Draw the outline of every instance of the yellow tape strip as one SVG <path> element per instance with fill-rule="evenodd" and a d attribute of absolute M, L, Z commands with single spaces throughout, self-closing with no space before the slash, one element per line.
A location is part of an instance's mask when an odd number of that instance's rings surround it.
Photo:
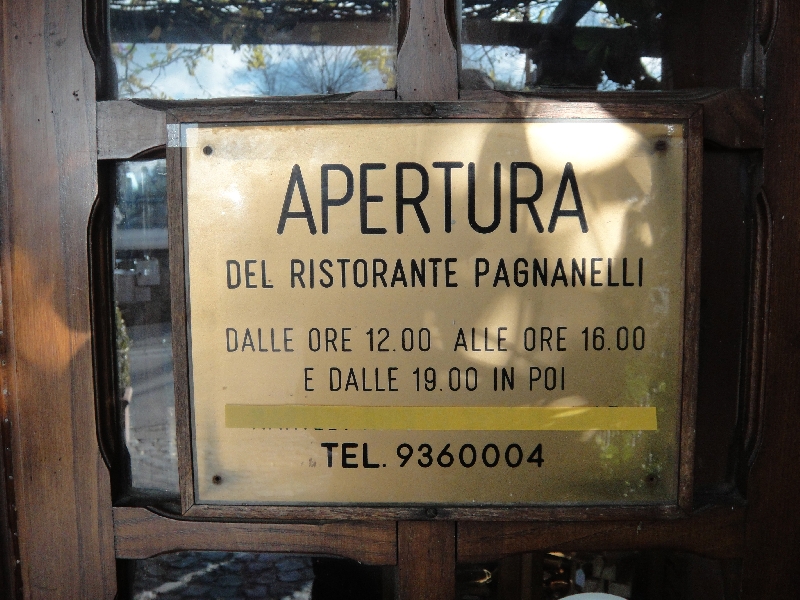
<path fill-rule="evenodd" d="M 345 406 L 279 405 L 252 405 L 226 404 L 225 409 L 225 427 L 230 428 L 300 428 L 368 430 L 491 431 L 534 431 L 641 430 L 657 431 L 656 407 L 367 407 Z"/>

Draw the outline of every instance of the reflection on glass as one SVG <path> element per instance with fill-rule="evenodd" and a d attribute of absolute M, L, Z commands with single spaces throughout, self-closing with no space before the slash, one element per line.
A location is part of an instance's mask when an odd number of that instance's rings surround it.
<path fill-rule="evenodd" d="M 658 40 L 662 14 L 659 2 L 595 2 L 591 0 L 533 0 L 525 2 L 501 0 L 464 0 L 462 4 L 462 89 L 530 90 L 539 87 L 578 87 L 603 91 L 643 89 L 662 89 L 661 61 Z"/>
<path fill-rule="evenodd" d="M 116 195 L 112 238 L 114 253 L 114 286 L 119 394 L 124 422 L 125 441 L 131 458 L 132 487 L 152 492 L 174 494 L 178 489 L 172 356 L 166 198 L 166 164 L 163 160 L 122 162 L 117 167 Z"/>
<path fill-rule="evenodd" d="M 234 600 L 256 598 L 287 598 L 293 600 L 307 600 L 311 598 L 314 575 L 311 557 L 237 552 L 180 552 L 137 561 L 133 590 L 133 600 L 172 600 L 194 598 L 222 598 Z"/>
<path fill-rule="evenodd" d="M 311 0 L 244 1 L 240 0 L 110 0 L 110 39 L 117 80 L 116 92 L 119 98 L 170 98 L 174 99 L 343 93 L 364 90 L 392 89 L 395 85 L 394 65 L 396 52 L 394 15 L 396 0 L 371 0 L 322 2 Z"/>

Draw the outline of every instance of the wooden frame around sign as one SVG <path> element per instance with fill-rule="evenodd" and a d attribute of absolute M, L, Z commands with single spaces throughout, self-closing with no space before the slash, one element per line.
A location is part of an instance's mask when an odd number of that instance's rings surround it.
<path fill-rule="evenodd" d="M 605 101 L 597 102 L 548 100 L 501 103 L 465 102 L 422 103 L 418 102 L 329 102 L 321 103 L 267 102 L 242 106 L 222 102 L 211 105 L 184 104 L 167 110 L 167 124 L 196 123 L 242 124 L 272 123 L 289 121 L 322 122 L 363 120 L 378 121 L 461 119 L 544 120 L 581 120 L 604 119 L 681 123 L 685 125 L 685 162 L 686 234 L 683 258 L 685 293 L 683 312 L 683 351 L 678 473 L 678 496 L 674 504 L 633 506 L 598 505 L 594 506 L 512 506 L 457 507 L 436 505 L 393 506 L 360 504 L 351 506 L 331 505 L 214 505 L 195 504 L 193 480 L 184 247 L 183 176 L 182 150 L 179 144 L 167 144 L 169 240 L 178 458 L 182 515 L 186 518 L 313 521 L 346 520 L 424 520 L 434 519 L 463 520 L 589 520 L 631 518 L 673 518 L 689 514 L 693 498 L 694 430 L 698 363 L 702 158 L 702 107 L 697 104 L 659 104 Z"/>

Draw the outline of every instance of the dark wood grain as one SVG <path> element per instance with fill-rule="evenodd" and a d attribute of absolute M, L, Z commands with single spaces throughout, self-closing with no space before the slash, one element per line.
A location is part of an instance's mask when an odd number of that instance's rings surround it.
<path fill-rule="evenodd" d="M 0 399 L 0 448 L 2 448 L 2 460 L 0 460 L 0 523 L 0 598 L 22 598 L 21 571 L 18 567 L 19 547 L 16 513 L 12 507 L 16 505 L 11 448 L 11 432 L 7 405 L 3 394 Z M 6 389 L 7 374 L 5 369 L 0 369 L 0 385 L 2 389 Z M 0 354 L 7 365 L 8 359 L 8 353 L 4 347 Z M 0 330 L 2 330 L 2 320 L 0 316 Z"/>
<path fill-rule="evenodd" d="M 166 145 L 166 134 L 165 117 L 164 112 L 146 108 L 132 101 L 105 101 L 97 103 L 97 132 L 98 156 L 99 160 L 112 159 L 127 159 Z"/>
<path fill-rule="evenodd" d="M 662 548 L 690 552 L 715 558 L 736 558 L 744 555 L 744 541 L 743 528 L 745 511 L 741 506 L 723 506 L 698 513 L 687 519 L 668 521 L 629 520 L 603 523 L 577 523 L 463 522 L 458 525 L 458 562 L 467 563 L 496 560 L 503 557 L 525 552 L 544 551 L 586 551 L 637 550 Z"/>
<path fill-rule="evenodd" d="M 751 258 L 751 276 L 750 303 L 748 320 L 751 325 L 747 349 L 747 368 L 745 382 L 748 399 L 743 418 L 743 427 L 742 446 L 744 458 L 739 475 L 740 481 L 746 481 L 747 470 L 754 462 L 763 437 L 765 390 L 766 354 L 765 350 L 768 338 L 768 298 L 772 245 L 772 217 L 765 193 L 762 190 L 756 197 L 754 215 L 754 246 Z"/>
<path fill-rule="evenodd" d="M 398 558 L 396 600 L 453 600 L 455 593 L 456 524 L 452 522 L 432 521 L 404 521 L 397 524 L 397 546 Z"/>
<path fill-rule="evenodd" d="M 15 350 L 10 341 L 11 336 L 6 319 L 7 307 L 11 306 L 10 285 L 0 285 L 0 391 L 0 420 L 0 446 L 2 450 L 2 459 L 0 463 L 0 476 L 2 480 L 0 487 L 0 502 L 2 506 L 0 518 L 0 571 L 2 578 L 0 585 L 0 597 L 20 599 L 23 595 L 21 571 L 18 523 L 16 507 L 16 483 L 14 479 L 13 442 L 12 421 L 14 417 L 10 400 L 14 390 L 14 377 L 12 365 L 16 364 Z M 7 244 L 0 244 L 0 284 L 10 279 L 10 252 Z M 8 214 L 8 189 L 3 178 L 0 178 L 0 210 L 4 216 Z M 0 224 L 0 234 L 3 239 L 10 239 L 10 228 L 8 219 L 1 219 Z M 3 161 L 7 161 L 7 155 L 0 145 L 0 155 Z"/>
<path fill-rule="evenodd" d="M 408 0 L 408 26 L 397 57 L 397 92 L 400 100 L 431 101 L 456 100 L 458 96 L 458 57 L 453 38 L 448 30 L 447 19 L 445 12 L 446 3 L 442 0 Z"/>
<path fill-rule="evenodd" d="M 505 600 L 542 600 L 544 589 L 542 585 L 543 580 L 544 553 L 529 553 L 517 554 L 500 559 L 491 579 L 496 579 L 498 598 Z"/>
<path fill-rule="evenodd" d="M 285 44 L 339 46 L 391 45 L 394 35 L 393 24 L 388 16 L 381 20 L 369 19 L 332 21 L 300 22 L 287 26 L 281 23 L 271 24 L 258 19 L 251 19 L 252 26 L 247 27 L 247 23 L 237 23 L 241 37 L 236 42 L 241 45 L 260 44 Z M 157 42 L 167 44 L 231 44 L 230 21 L 222 18 L 209 19 L 199 28 L 196 20 L 184 14 L 169 14 L 167 10 L 147 7 L 152 13 L 144 18 L 141 11 L 124 11 L 116 10 L 112 17 L 114 42 L 127 44 L 136 43 L 153 43 L 153 31 L 157 26 L 160 33 Z"/>
<path fill-rule="evenodd" d="M 562 99 L 528 99 L 518 102 L 349 102 L 341 99 L 302 103 L 287 100 L 244 103 L 225 101 L 209 103 L 186 102 L 178 103 L 167 102 L 147 103 L 151 107 L 166 110 L 173 121 L 195 123 L 238 123 L 277 122 L 290 120 L 307 121 L 330 121 L 356 119 L 392 120 L 485 119 L 584 119 L 674 120 L 686 119 L 697 110 L 696 103 L 659 103 L 642 101 L 638 102 L 621 102 L 618 97 L 601 99 L 596 101 L 566 97 Z"/>
<path fill-rule="evenodd" d="M 187 320 L 187 304 L 185 264 L 185 221 L 183 196 L 184 174 L 183 156 L 180 148 L 173 146 L 167 149 L 167 169 L 169 174 L 167 193 L 170 283 L 170 304 L 171 308 L 175 409 L 180 498 L 182 511 L 186 513 L 194 503 L 192 436 L 191 431 L 190 379 L 189 368 Z"/>
<path fill-rule="evenodd" d="M 243 552 L 266 552 L 340 556 L 373 565 L 393 565 L 397 563 L 396 543 L 397 531 L 394 522 L 373 523 L 358 522 L 317 524 L 284 524 L 208 522 L 172 519 L 141 508 L 115 507 L 114 512 L 114 532 L 117 558 L 146 558 L 162 553 L 189 550 L 213 550 Z"/>
<path fill-rule="evenodd" d="M 679 442 L 680 446 L 678 505 L 686 511 L 690 511 L 694 500 L 693 472 L 694 468 L 695 426 L 698 380 L 700 324 L 700 295 L 702 211 L 702 172 L 703 158 L 702 113 L 698 110 L 689 119 L 686 134 L 687 151 L 686 156 L 686 186 L 685 190 L 686 202 L 686 235 L 684 256 L 683 353 L 683 363 Z"/>
<path fill-rule="evenodd" d="M 627 519 L 673 519 L 685 516 L 685 512 L 676 505 L 656 506 L 594 506 L 528 507 L 506 506 L 463 507 L 422 505 L 414 506 L 343 506 L 317 505 L 305 506 L 211 505 L 193 504 L 184 516 L 199 519 L 297 521 L 358 520 L 418 520 L 422 519 L 470 521 L 525 520 L 544 521 L 553 520 L 582 522 Z M 428 516 L 432 508 L 436 511 L 435 517 Z"/>
<path fill-rule="evenodd" d="M 758 95 L 746 90 L 659 92 L 592 95 L 560 92 L 539 93 L 535 96 L 487 90 L 472 91 L 462 90 L 459 104 L 558 103 L 584 102 L 604 106 L 625 105 L 698 104 L 703 106 L 703 134 L 705 139 L 724 148 L 745 149 L 763 147 L 763 101 Z M 229 100 L 181 103 L 158 101 L 138 101 L 124 100 L 99 102 L 97 110 L 98 128 L 97 133 L 100 158 L 129 158 L 166 145 L 166 134 L 163 112 L 180 107 L 201 111 L 203 107 L 216 109 L 216 114 L 265 114 L 289 112 L 300 103 L 297 98 L 285 99 L 245 99 L 234 103 Z M 375 91 L 330 97 L 304 98 L 305 102 L 314 106 L 344 103 L 360 104 L 381 101 L 384 113 L 394 111 L 396 118 L 437 118 L 444 110 L 434 103 L 435 113 L 428 117 L 422 114 L 422 104 L 389 103 L 394 97 L 394 91 Z M 351 109 L 355 113 L 364 113 L 374 109 Z M 495 109 L 494 114 L 503 114 L 503 109 Z M 228 113 L 228 108 L 238 107 L 236 111 Z M 331 111 L 331 118 L 336 118 L 336 113 Z"/>
<path fill-rule="evenodd" d="M 800 445 L 798 441 L 800 370 L 800 313 L 797 300 L 800 295 L 800 257 L 797 250 L 800 233 L 800 212 L 797 201 L 800 196 L 800 82 L 800 46 L 797 42 L 797 32 L 800 27 L 800 4 L 793 2 L 780 2 L 772 10 L 777 10 L 777 18 L 767 56 L 765 107 L 764 194 L 769 203 L 772 237 L 768 299 L 769 306 L 764 385 L 763 433 L 747 488 L 748 499 L 747 548 L 743 568 L 742 599 L 760 598 L 781 599 L 797 598 L 797 591 L 786 585 L 786 580 L 796 580 L 800 572 L 800 520 L 797 513 L 798 492 L 800 488 Z"/>
<path fill-rule="evenodd" d="M 763 148 L 764 143 L 764 132 L 763 128 L 764 118 L 763 98 L 751 92 L 743 90 L 725 90 L 702 100 L 704 120 L 703 127 L 705 139 L 713 142 L 724 148 L 739 149 Z"/>
<path fill-rule="evenodd" d="M 109 474 L 99 454 L 93 397 L 87 247 L 87 231 L 90 212 L 97 193 L 94 68 L 84 42 L 82 5 L 74 0 L 45 0 L 31 3 L 9 2 L 2 3 L 2 164 L 4 185 L 2 219 L 6 230 L 3 242 L 3 284 L 9 287 L 10 299 L 5 306 L 5 332 L 14 350 L 8 407 L 19 535 L 20 572 L 26 599 L 114 598 L 116 588 Z"/>
<path fill-rule="evenodd" d="M 462 90 L 460 97 L 461 101 L 496 102 L 527 102 L 533 99 L 555 101 L 559 100 L 607 103 L 634 104 L 695 103 L 703 106 L 703 138 L 723 148 L 738 149 L 749 149 L 762 148 L 764 143 L 764 107 L 763 96 L 748 89 L 731 89 L 720 90 L 687 90 L 652 92 L 612 92 L 599 95 L 595 93 L 564 91 L 540 91 L 535 94 L 516 92 L 502 92 L 494 90 Z"/>

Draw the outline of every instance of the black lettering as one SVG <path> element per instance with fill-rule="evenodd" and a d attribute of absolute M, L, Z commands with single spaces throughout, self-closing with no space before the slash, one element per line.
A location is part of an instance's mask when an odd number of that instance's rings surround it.
<path fill-rule="evenodd" d="M 411 259 L 411 286 L 415 288 L 418 279 L 421 287 L 425 287 L 425 282 L 426 260 L 422 258 L 419 262 L 419 266 L 415 259 Z"/>
<path fill-rule="evenodd" d="M 338 448 L 339 444 L 337 443 L 332 443 L 321 443 L 321 447 L 326 448 L 328 461 L 327 465 L 329 468 L 332 467 L 332 452 L 334 448 Z"/>
<path fill-rule="evenodd" d="M 227 272 L 227 287 L 230 289 L 235 289 L 239 287 L 241 283 L 241 270 L 240 263 L 235 260 L 226 260 Z M 231 267 L 235 266 L 235 282 L 233 281 Z"/>
<path fill-rule="evenodd" d="M 341 265 L 341 269 L 342 277 L 341 284 L 342 288 L 346 288 L 346 266 L 350 261 L 350 259 L 341 259 L 341 258 L 336 261 Z"/>
<path fill-rule="evenodd" d="M 475 164 L 471 162 L 468 165 L 468 221 L 473 230 L 483 234 L 487 234 L 496 230 L 500 223 L 501 217 L 501 195 L 500 191 L 501 167 L 499 162 L 494 164 L 494 195 L 493 220 L 491 224 L 487 226 L 482 226 L 477 223 L 476 218 L 475 177 Z"/>
<path fill-rule="evenodd" d="M 275 332 L 274 328 L 271 328 L 270 331 L 271 344 L 271 348 L 272 352 L 281 352 L 281 350 L 280 349 L 275 347 Z"/>
<path fill-rule="evenodd" d="M 582 286 L 585 286 L 586 260 L 585 258 L 581 258 L 581 266 L 579 269 L 577 261 L 574 257 L 572 260 L 572 286 L 576 288 L 576 276 L 580 281 Z"/>
<path fill-rule="evenodd" d="M 503 258 L 500 258 L 496 271 L 496 273 L 494 278 L 493 287 L 497 287 L 499 282 L 502 281 L 504 282 L 506 287 L 510 287 L 510 283 L 504 260 Z"/>
<path fill-rule="evenodd" d="M 360 165 L 360 221 L 362 234 L 385 234 L 387 230 L 382 227 L 369 227 L 367 210 L 368 208 L 368 203 L 378 203 L 383 201 L 383 196 L 372 196 L 368 195 L 367 184 L 367 175 L 369 170 L 382 170 L 386 168 L 386 165 L 382 163 L 365 163 Z"/>
<path fill-rule="evenodd" d="M 464 331 L 463 333 L 463 328 L 459 328 L 456 341 L 454 347 L 455 352 L 459 347 L 463 347 L 464 350 L 467 351 L 469 350 L 466 343 L 465 336 Z"/>
<path fill-rule="evenodd" d="M 326 269 L 333 266 L 333 262 L 328 259 L 324 259 L 319 263 L 319 267 L 325 277 L 327 277 L 327 282 L 320 279 L 319 284 L 325 288 L 331 288 L 334 280 L 332 274 Z"/>
<path fill-rule="evenodd" d="M 463 168 L 463 162 L 435 162 L 431 165 L 435 168 L 439 168 L 444 169 L 444 225 L 446 234 L 452 232 L 452 193 L 451 195 L 452 186 L 451 171 L 455 168 Z"/>
<path fill-rule="evenodd" d="M 367 387 L 366 380 L 366 368 L 361 368 L 362 374 L 362 390 L 365 391 L 373 391 L 372 389 Z"/>
<path fill-rule="evenodd" d="M 250 284 L 251 278 L 256 277 L 256 272 L 250 270 L 250 266 L 257 264 L 257 260 L 245 260 L 245 282 L 246 288 L 254 289 L 258 287 L 256 283 Z"/>
<path fill-rule="evenodd" d="M 381 464 L 375 463 L 369 463 L 368 456 L 368 447 L 367 443 L 363 443 L 363 468 L 379 468 Z"/>
<path fill-rule="evenodd" d="M 582 232 L 587 234 L 588 230 L 588 226 L 582 204 L 576 178 L 572 164 L 567 162 L 564 169 L 548 229 L 550 233 L 554 232 L 558 218 L 563 217 L 578 217 Z M 562 209 L 562 205 L 564 198 L 566 187 L 569 181 L 576 209 Z"/>
<path fill-rule="evenodd" d="M 622 285 L 626 287 L 632 287 L 636 283 L 627 281 L 627 258 L 622 258 L 622 269 L 623 273 L 622 280 Z"/>
<path fill-rule="evenodd" d="M 375 383 L 376 387 L 374 391 L 383 392 L 387 390 L 385 388 L 381 388 L 379 384 L 379 369 L 375 367 Z"/>
<path fill-rule="evenodd" d="M 348 327 L 343 327 L 341 333 L 341 344 L 342 352 L 350 352 L 353 350 L 347 347 L 347 343 L 352 340 L 348 336 L 347 338 L 346 333 L 351 331 L 353 329 Z"/>
<path fill-rule="evenodd" d="M 532 391 L 534 382 L 541 380 L 541 369 L 537 367 L 529 367 L 529 391 Z M 535 372 L 535 377 L 534 375 Z"/>
<path fill-rule="evenodd" d="M 458 283 L 450 280 L 456 275 L 455 269 L 451 269 L 451 264 L 457 262 L 457 258 L 446 258 L 445 263 L 446 287 L 453 288 L 458 287 Z"/>
<path fill-rule="evenodd" d="M 373 287 L 377 289 L 377 281 L 379 277 L 384 288 L 387 287 L 387 283 L 385 277 L 388 267 L 386 261 L 382 259 L 375 258 L 373 261 Z M 379 264 L 381 268 L 379 270 Z"/>
<path fill-rule="evenodd" d="M 284 339 L 283 348 L 285 352 L 294 352 L 294 349 L 289 347 L 289 343 L 293 341 L 292 338 L 288 337 L 289 333 L 293 331 L 293 328 L 284 328 L 284 333 L 283 337 Z"/>
<path fill-rule="evenodd" d="M 433 276 L 433 287 L 438 287 L 438 263 L 442 262 L 442 258 L 433 257 L 435 258 L 429 258 L 428 261 L 432 266 Z"/>
<path fill-rule="evenodd" d="M 262 288 L 273 288 L 272 284 L 268 283 L 266 272 L 266 261 L 262 259 L 261 263 L 262 281 Z"/>
<path fill-rule="evenodd" d="M 558 257 L 551 282 L 551 287 L 555 286 L 556 281 L 562 281 L 565 287 L 567 287 L 568 283 L 562 259 Z"/>
<path fill-rule="evenodd" d="M 537 287 L 540 279 L 542 286 L 547 286 L 547 272 L 548 268 L 547 263 L 548 258 L 543 258 L 541 266 L 538 259 L 533 259 L 532 278 L 532 283 L 534 287 Z"/>
<path fill-rule="evenodd" d="M 328 352 L 333 348 L 333 351 L 338 351 L 336 346 L 337 332 L 335 328 L 327 327 L 325 330 L 325 338 L 326 346 L 325 351 Z"/>
<path fill-rule="evenodd" d="M 364 288 L 368 283 L 367 262 L 363 259 L 356 259 L 353 263 L 353 280 L 355 287 Z M 363 278 L 360 282 L 358 273 L 359 265 L 362 269 Z"/>
<path fill-rule="evenodd" d="M 248 345 L 255 353 L 255 347 L 251 333 L 249 329 L 250 328 L 246 328 L 245 333 L 243 337 L 242 347 L 241 348 L 243 353 Z"/>
<path fill-rule="evenodd" d="M 299 165 L 295 164 L 292 169 L 290 180 L 288 184 L 283 206 L 281 213 L 277 230 L 277 234 L 283 234 L 287 219 L 290 218 L 306 219 L 311 235 L 316 234 L 316 228 L 308 197 Z M 303 208 L 302 212 L 290 211 L 291 202 L 294 192 L 296 186 L 299 191 Z"/>
<path fill-rule="evenodd" d="M 557 351 L 566 351 L 566 347 L 562 346 L 562 342 L 564 342 L 566 338 L 562 335 L 562 331 L 566 331 L 567 328 L 563 326 L 559 326 L 557 329 Z"/>
<path fill-rule="evenodd" d="M 330 391 L 341 391 L 341 385 L 342 375 L 341 370 L 336 367 L 331 367 L 329 370 L 330 387 Z M 334 373 L 336 377 L 336 381 L 334 384 Z"/>
<path fill-rule="evenodd" d="M 528 281 L 528 273 L 527 269 L 528 265 L 528 261 L 522 258 L 517 258 L 514 263 L 514 281 L 515 285 L 519 287 L 523 287 L 527 285 Z M 525 268 L 521 270 L 520 265 L 524 266 Z"/>
<path fill-rule="evenodd" d="M 356 375 L 353 369 L 349 368 L 347 380 L 345 386 L 345 391 L 349 390 L 351 386 L 355 388 L 355 391 L 359 391 L 359 388 Z"/>
<path fill-rule="evenodd" d="M 519 205 L 526 205 L 528 208 L 534 223 L 538 232 L 542 233 L 544 229 L 534 203 L 540 198 L 543 190 L 543 175 L 541 169 L 535 164 L 531 162 L 512 162 L 510 169 L 510 229 L 511 233 L 517 233 L 517 214 Z M 518 196 L 518 169 L 530 169 L 535 174 L 536 180 L 536 187 L 534 192 L 531 196 L 523 197 Z"/>
<path fill-rule="evenodd" d="M 404 218 L 403 206 L 408 205 L 413 206 L 423 231 L 430 234 L 430 228 L 421 206 L 422 201 L 426 198 L 429 190 L 429 180 L 428 173 L 422 165 L 412 162 L 399 162 L 396 166 L 396 211 L 397 233 L 402 234 L 404 230 Z M 421 190 L 419 195 L 415 197 L 404 197 L 404 170 L 415 170 L 420 174 L 421 180 Z"/>
<path fill-rule="evenodd" d="M 305 266 L 302 260 L 298 259 L 292 259 L 290 264 L 291 276 L 291 288 L 295 288 L 295 278 L 299 281 L 301 288 L 306 288 L 302 275 L 303 276 L 305 270 Z M 296 270 L 296 267 L 299 267 L 299 270 Z"/>
<path fill-rule="evenodd" d="M 268 348 L 264 348 L 263 346 L 262 339 L 262 332 L 261 328 L 257 328 L 258 347 L 258 351 L 261 352 L 268 352 L 269 350 Z"/>
<path fill-rule="evenodd" d="M 308 335 L 309 345 L 309 349 L 313 352 L 318 352 L 321 348 L 321 333 L 319 329 L 315 327 L 310 329 Z"/>
<path fill-rule="evenodd" d="M 544 351 L 544 344 L 546 343 L 548 347 L 548 350 L 552 351 L 551 338 L 552 340 L 552 332 L 551 328 L 547 327 L 542 327 L 540 333 L 540 351 Z"/>
<path fill-rule="evenodd" d="M 238 348 L 238 333 L 236 329 L 232 328 L 226 328 L 227 352 L 235 352 Z M 231 344 L 231 333 L 233 333 L 233 344 Z"/>
<path fill-rule="evenodd" d="M 334 206 L 341 206 L 350 201 L 354 193 L 354 179 L 352 171 L 343 164 L 323 164 L 321 167 L 321 189 L 322 223 L 322 234 L 328 234 L 328 215 L 329 207 Z M 344 173 L 346 180 L 346 191 L 343 197 L 338 199 L 331 199 L 329 196 L 329 175 L 330 171 L 338 171 Z"/>
<path fill-rule="evenodd" d="M 642 287 L 643 283 L 643 258 L 639 258 L 639 277 L 638 281 L 639 287 Z"/>
<path fill-rule="evenodd" d="M 602 286 L 602 282 L 596 282 L 595 279 L 596 275 L 600 275 L 601 273 L 600 269 L 595 269 L 595 263 L 602 261 L 602 258 L 591 258 L 590 261 L 591 265 L 590 269 L 591 273 L 591 286 Z"/>
<path fill-rule="evenodd" d="M 619 286 L 619 282 L 612 282 L 612 267 L 613 259 L 609 257 L 608 260 L 607 285 L 610 287 L 615 287 Z"/>
<path fill-rule="evenodd" d="M 314 391 L 314 388 L 309 387 L 309 385 L 313 379 L 309 373 L 315 369 L 312 367 L 305 367 L 304 370 L 304 390 L 309 392 Z"/>
<path fill-rule="evenodd" d="M 395 283 L 402 283 L 403 287 L 408 287 L 406 278 L 402 264 L 401 259 L 397 259 L 391 282 L 391 287 L 395 287 Z"/>
<path fill-rule="evenodd" d="M 507 387 L 513 391 L 514 387 L 514 378 L 515 368 L 511 366 L 510 371 L 505 367 L 501 367 L 501 390 L 505 391 Z"/>
<path fill-rule="evenodd" d="M 480 277 L 487 275 L 489 271 L 489 261 L 485 258 L 475 258 L 475 288 L 479 287 Z M 482 266 L 479 268 L 479 264 Z"/>
<path fill-rule="evenodd" d="M 358 456 L 354 453 L 349 453 L 348 450 L 357 448 L 360 445 L 356 443 L 342 443 L 342 468 L 358 468 L 358 464 L 348 462 L 348 459 L 354 459 Z"/>

